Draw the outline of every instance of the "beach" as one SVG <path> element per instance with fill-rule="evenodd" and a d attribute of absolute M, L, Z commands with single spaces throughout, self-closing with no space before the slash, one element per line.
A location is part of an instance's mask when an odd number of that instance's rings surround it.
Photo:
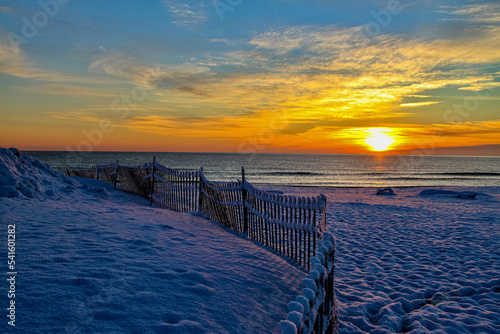
<path fill-rule="evenodd" d="M 24 156 L 18 158 L 2 149 L 0 199 L 0 213 L 3 225 L 16 225 L 16 329 L 28 332 L 83 333 L 280 333 L 279 321 L 287 316 L 287 303 L 300 293 L 306 273 L 271 251 L 238 235 L 219 224 L 188 213 L 178 213 L 149 206 L 149 200 L 112 189 L 112 185 L 101 181 L 67 177 L 41 162 Z M 265 186 L 265 190 L 281 191 L 287 195 L 310 196 L 322 193 L 327 197 L 327 228 L 336 238 L 335 283 L 340 333 L 450 332 L 463 333 L 497 333 L 500 329 L 500 257 L 499 248 L 500 187 L 422 187 L 392 188 L 396 195 L 376 195 L 377 188 L 348 188 Z"/>
<path fill-rule="evenodd" d="M 340 333 L 399 333 L 403 332 L 420 333 L 432 332 L 461 333 L 499 333 L 500 326 L 500 187 L 410 187 L 406 188 L 392 188 L 396 195 L 376 195 L 377 188 L 324 188 L 320 190 L 328 199 L 327 215 L 328 229 L 336 237 L 336 267 L 335 281 Z M 306 196 L 319 190 L 315 188 L 293 187 L 283 187 L 279 190 L 293 195 Z"/>

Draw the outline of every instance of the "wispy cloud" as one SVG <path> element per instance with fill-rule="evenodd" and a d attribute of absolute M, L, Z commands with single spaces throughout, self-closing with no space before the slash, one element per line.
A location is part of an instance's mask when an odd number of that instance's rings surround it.
<path fill-rule="evenodd" d="M 99 97 L 114 98 L 117 96 L 109 92 L 83 86 L 74 85 L 66 84 L 44 84 L 33 87 L 28 87 L 29 91 L 45 94 L 70 96 L 93 97 Z"/>
<path fill-rule="evenodd" d="M 189 78 L 193 79 L 197 77 L 200 79 L 211 74 L 208 67 L 194 64 L 168 65 L 164 64 L 148 64 L 138 60 L 131 56 L 120 53 L 110 53 L 102 56 L 90 64 L 89 71 L 100 71 L 112 76 L 128 79 L 138 85 L 149 87 L 155 86 L 159 86 L 168 88 L 189 90 Z M 194 87 L 191 92 L 195 91 Z"/>
<path fill-rule="evenodd" d="M 400 107 L 415 107 L 426 106 L 441 103 L 443 102 L 437 101 L 424 101 L 424 102 L 406 103 L 404 103 L 400 104 Z"/>
<path fill-rule="evenodd" d="M 448 12 L 455 20 L 468 21 L 476 23 L 485 24 L 500 24 L 500 3 L 496 2 L 491 2 L 489 3 L 468 5 L 452 7 L 451 6 L 445 7 L 444 12 Z"/>
<path fill-rule="evenodd" d="M 200 1 L 191 1 L 191 3 L 185 1 L 181 2 L 173 0 L 163 0 L 164 7 L 167 7 L 173 18 L 172 23 L 176 24 L 180 26 L 190 26 L 199 24 L 207 21 L 207 9 L 204 3 Z"/>
<path fill-rule="evenodd" d="M 500 82 L 494 81 L 493 82 L 494 78 L 491 79 L 491 81 L 487 81 L 474 83 L 468 86 L 464 87 L 460 87 L 459 90 L 477 91 L 475 92 L 477 92 L 485 90 L 490 90 L 495 89 L 500 87 Z"/>
<path fill-rule="evenodd" d="M 0 73 L 3 73 L 12 76 L 25 79 L 31 79 L 37 82 L 59 83 L 59 85 L 72 83 L 75 84 L 102 84 L 104 81 L 94 78 L 85 78 L 81 76 L 67 74 L 67 73 L 43 69 L 36 66 L 29 61 L 24 50 L 17 45 L 11 44 L 8 40 L 0 38 Z"/>
<path fill-rule="evenodd" d="M 14 76 L 23 77 L 32 77 L 36 74 L 34 69 L 30 65 L 26 59 L 25 53 L 23 51 L 19 46 L 11 44 L 7 39 L 0 39 L 0 72 L 6 74 Z"/>

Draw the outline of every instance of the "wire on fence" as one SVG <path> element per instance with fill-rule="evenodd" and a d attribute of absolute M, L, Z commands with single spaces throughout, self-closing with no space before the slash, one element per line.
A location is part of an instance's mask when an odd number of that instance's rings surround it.
<path fill-rule="evenodd" d="M 217 221 L 239 233 L 244 233 L 243 214 L 242 181 L 230 182 L 212 182 L 207 180 L 201 169 L 200 174 L 201 187 L 200 188 L 200 202 L 201 204 L 200 211 L 211 219 Z"/>
<path fill-rule="evenodd" d="M 96 177 L 96 168 L 95 166 L 87 169 L 77 169 L 67 170 L 67 174 L 68 176 L 81 177 L 95 179 Z"/>
<path fill-rule="evenodd" d="M 149 198 L 150 194 L 151 187 L 151 183 L 150 174 L 152 170 L 152 164 L 146 164 L 138 166 L 128 166 L 118 165 L 116 169 L 117 179 L 118 177 L 117 189 L 127 192 L 144 196 Z"/>
<path fill-rule="evenodd" d="M 114 183 L 116 175 L 117 163 L 112 163 L 114 164 L 104 165 L 96 165 L 96 178 L 104 181 Z"/>

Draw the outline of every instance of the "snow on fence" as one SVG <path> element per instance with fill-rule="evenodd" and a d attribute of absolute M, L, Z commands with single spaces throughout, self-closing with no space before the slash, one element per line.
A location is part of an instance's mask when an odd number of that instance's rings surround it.
<path fill-rule="evenodd" d="M 309 273 L 309 277 L 303 280 L 303 284 L 304 288 L 301 295 L 297 296 L 296 299 L 288 304 L 289 312 L 286 319 L 280 322 L 281 330 L 281 334 L 303 334 L 318 333 L 337 334 L 337 327 L 338 311 L 335 306 L 334 283 L 334 270 L 335 244 L 333 235 L 325 231 L 322 239 L 319 243 L 319 247 L 316 256 L 311 259 L 312 267 Z"/>
<path fill-rule="evenodd" d="M 98 179 L 101 180 L 105 180 L 103 181 L 114 183 L 114 182 L 116 178 L 117 167 L 117 163 L 113 163 L 115 164 L 103 165 L 96 165 L 96 174 Z"/>
<path fill-rule="evenodd" d="M 247 181 L 242 166 L 242 180 L 231 182 L 210 182 L 205 176 L 202 168 L 198 171 L 180 171 L 168 168 L 154 161 L 138 166 L 124 166 L 117 163 L 108 165 L 97 165 L 87 169 L 67 170 L 68 176 L 95 178 L 114 183 L 117 189 L 151 198 L 151 203 L 161 208 L 184 212 L 198 212 L 253 240 L 271 248 L 279 254 L 292 260 L 309 272 L 309 278 L 304 279 L 305 288 L 302 295 L 297 297 L 296 301 L 289 303 L 290 312 L 286 320 L 281 322 L 282 333 L 336 333 L 337 321 L 334 292 L 334 240 L 332 235 L 326 232 L 326 199 L 324 195 L 310 198 L 288 196 L 260 190 Z"/>
<path fill-rule="evenodd" d="M 199 181 L 200 173 L 197 171 L 179 171 L 168 168 L 158 163 L 154 162 L 152 168 L 152 176 L 154 186 L 151 192 L 151 199 L 152 203 L 161 208 L 181 212 L 195 212 L 199 210 Z"/>
<path fill-rule="evenodd" d="M 243 188 L 244 206 L 246 210 L 246 231 L 249 237 L 273 249 L 281 255 L 290 258 L 305 269 L 310 270 L 311 266 L 311 257 L 315 254 L 317 242 L 322 238 L 322 234 L 326 231 L 326 198 L 322 195 L 311 198 L 288 196 L 281 195 L 260 190 L 247 182 L 243 182 Z"/>

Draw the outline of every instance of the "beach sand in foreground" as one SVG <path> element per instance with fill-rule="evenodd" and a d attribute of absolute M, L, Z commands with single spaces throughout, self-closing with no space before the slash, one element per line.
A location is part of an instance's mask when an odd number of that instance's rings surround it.
<path fill-rule="evenodd" d="M 289 194 L 304 196 L 314 195 L 321 191 L 328 199 L 328 230 L 334 234 L 336 239 L 336 290 L 340 319 L 339 333 L 398 333 L 405 332 L 420 333 L 440 331 L 450 333 L 500 333 L 500 187 L 432 187 L 392 188 L 396 195 L 376 195 L 377 188 L 327 188 L 267 187 Z"/>

